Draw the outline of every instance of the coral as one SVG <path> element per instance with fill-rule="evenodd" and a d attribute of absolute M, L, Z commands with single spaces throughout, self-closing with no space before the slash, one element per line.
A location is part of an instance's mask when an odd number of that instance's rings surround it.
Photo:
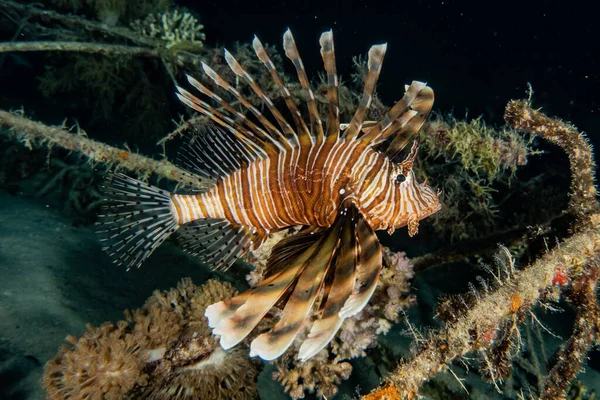
<path fill-rule="evenodd" d="M 43 383 L 49 399 L 84 398 L 206 399 L 246 399 L 255 398 L 257 394 L 256 380 L 257 370 L 249 358 L 246 350 L 239 348 L 229 351 L 222 350 L 211 333 L 203 313 L 207 305 L 233 296 L 236 292 L 230 284 L 212 280 L 200 287 L 193 285 L 190 279 L 183 279 L 174 290 L 155 293 L 141 309 L 126 313 L 126 320 L 116 324 L 106 323 L 97 328 L 89 325 L 81 338 L 67 337 L 69 345 L 63 346 L 56 357 L 46 364 Z"/>
<path fill-rule="evenodd" d="M 527 157 L 531 152 L 529 145 L 515 130 L 507 129 L 497 130 L 485 124 L 481 117 L 466 121 L 460 121 L 451 116 L 438 116 L 434 119 L 430 120 L 423 129 L 422 135 L 423 151 L 432 158 L 443 157 L 445 161 L 458 160 L 461 164 L 463 170 L 473 173 L 489 182 L 496 180 L 504 171 L 508 171 L 512 176 L 518 167 L 527 164 Z"/>
<path fill-rule="evenodd" d="M 396 323 L 400 321 L 400 312 L 416 304 L 416 296 L 407 294 L 410 290 L 410 282 L 415 274 L 413 265 L 404 252 L 392 252 L 388 250 L 383 252 L 384 262 L 387 268 L 382 271 L 379 283 L 372 302 L 382 309 L 384 317 L 388 320 Z"/>
<path fill-rule="evenodd" d="M 597 221 L 588 219 L 597 215 L 599 206 L 596 198 L 597 192 L 595 185 L 595 164 L 591 146 L 585 136 L 577 130 L 575 126 L 547 116 L 537 110 L 533 110 L 527 101 L 510 101 L 506 108 L 505 119 L 517 129 L 523 130 L 539 136 L 561 147 L 568 154 L 571 172 L 571 190 L 568 211 L 579 219 L 583 226 L 597 223 Z"/>
<path fill-rule="evenodd" d="M 425 176 L 444 176 L 442 180 L 435 182 L 443 194 L 442 200 L 445 207 L 432 218 L 433 226 L 442 237 L 449 238 L 453 242 L 470 239 L 502 230 L 505 220 L 498 209 L 498 203 L 508 198 L 514 193 L 522 192 L 518 184 L 513 183 L 513 178 L 518 167 L 525 165 L 528 157 L 537 153 L 532 149 L 531 141 L 527 141 L 514 130 L 509 128 L 497 129 L 486 124 L 481 117 L 468 121 L 462 121 L 450 116 L 437 116 L 424 125 L 420 135 L 422 142 L 421 151 Z M 522 214 L 531 219 L 531 214 L 524 211 Z"/>
<path fill-rule="evenodd" d="M 304 362 L 300 362 L 296 360 L 276 361 L 277 371 L 273 373 L 273 379 L 278 380 L 292 399 L 305 398 L 305 392 L 313 393 L 316 391 L 319 398 L 331 398 L 336 395 L 338 391 L 337 386 L 341 381 L 349 378 L 353 367 L 347 362 L 343 362 L 335 363 L 328 360 L 327 351 L 323 350 L 314 357 Z"/>
<path fill-rule="evenodd" d="M 106 164 L 136 172 L 141 177 L 147 177 L 151 174 L 181 182 L 193 187 L 202 188 L 210 186 L 212 182 L 194 177 L 164 159 L 159 161 L 129 151 L 125 151 L 87 138 L 84 132 L 77 127 L 76 133 L 68 132 L 65 126 L 57 127 L 51 127 L 28 119 L 22 116 L 22 113 L 11 113 L 0 110 L 0 124 L 11 127 L 7 132 L 15 137 L 27 147 L 38 146 L 46 146 L 51 147 L 55 145 L 68 150 L 77 152 L 89 158 L 90 162 Z"/>
<path fill-rule="evenodd" d="M 565 398 L 570 382 L 579 374 L 581 362 L 585 359 L 590 348 L 597 344 L 600 338 L 600 307 L 598 306 L 597 287 L 600 270 L 600 265 L 597 259 L 591 261 L 586 267 L 586 271 L 572 282 L 565 295 L 567 300 L 576 307 L 576 313 L 575 322 L 571 336 L 562 346 L 555 362 L 548 374 L 543 391 L 543 399 Z"/>
<path fill-rule="evenodd" d="M 154 14 L 148 15 L 143 21 L 137 20 L 132 23 L 132 28 L 145 36 L 152 38 L 157 38 L 164 42 L 164 46 L 168 49 L 175 47 L 192 52 L 200 52 L 203 48 L 203 42 L 206 36 L 201 32 L 203 25 L 198 23 L 198 20 L 188 12 L 175 9 L 176 10 L 164 12 L 162 15 Z"/>
<path fill-rule="evenodd" d="M 82 398 L 98 398 L 99 394 L 108 398 L 120 398 L 131 390 L 139 383 L 144 384 L 147 377 L 142 371 L 145 364 L 141 358 L 142 347 L 145 343 L 140 344 L 130 332 L 129 323 L 122 321 L 116 325 L 107 322 L 99 327 L 87 326 L 87 330 L 81 338 L 77 339 L 72 336 L 66 337 L 71 346 L 63 346 L 55 359 L 48 362 L 46 366 L 43 385 L 46 389 L 48 398 L 53 399 Z"/>

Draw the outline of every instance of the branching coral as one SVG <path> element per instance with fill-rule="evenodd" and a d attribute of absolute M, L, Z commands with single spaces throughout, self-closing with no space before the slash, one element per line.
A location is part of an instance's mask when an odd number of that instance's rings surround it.
<path fill-rule="evenodd" d="M 213 280 L 198 288 L 188 279 L 183 279 L 177 288 L 166 292 L 157 292 L 150 298 L 142 309 L 126 314 L 127 320 L 116 324 L 106 323 L 97 328 L 89 325 L 81 338 L 67 337 L 69 345 L 63 346 L 58 355 L 46 365 L 43 383 L 49 399 L 82 398 L 211 399 L 251 399 L 257 396 L 256 379 L 257 371 L 245 350 L 238 348 L 227 352 L 221 349 L 216 339 L 211 335 L 203 312 L 207 305 L 235 295 L 232 285 Z"/>
<path fill-rule="evenodd" d="M 63 346 L 56 358 L 47 363 L 43 386 L 47 389 L 47 398 L 54 399 L 97 397 L 120 398 L 134 388 L 136 384 L 145 382 L 147 376 L 141 372 L 144 365 L 141 355 L 141 348 L 132 334 L 126 321 L 116 325 L 107 323 L 97 328 L 89 325 L 84 335 L 78 339 L 72 336 L 67 337 L 70 346 Z"/>
<path fill-rule="evenodd" d="M 352 371 L 352 367 L 350 363 L 346 362 L 332 363 L 328 358 L 327 351 L 322 351 L 313 358 L 305 362 L 295 362 L 289 363 L 281 361 L 276 362 L 277 371 L 273 373 L 273 378 L 279 381 L 292 399 L 305 398 L 305 392 L 313 393 L 316 391 L 318 397 L 323 398 L 331 398 L 337 394 L 337 386 L 343 380 L 348 379 Z"/>
<path fill-rule="evenodd" d="M 468 121 L 461 121 L 451 116 L 438 115 L 423 126 L 421 134 L 423 166 L 426 175 L 431 177 L 444 176 L 437 184 L 443 193 L 443 202 L 446 206 L 432 218 L 433 226 L 440 234 L 454 242 L 473 238 L 507 228 L 502 226 L 503 216 L 498 209 L 500 203 L 519 191 L 519 182 L 515 183 L 512 179 L 517 169 L 527 163 L 527 157 L 537 153 L 531 148 L 531 141 L 527 141 L 513 129 L 496 129 L 486 124 L 481 117 Z M 508 226 L 513 221 L 506 221 Z"/>
<path fill-rule="evenodd" d="M 597 190 L 594 183 L 595 171 L 595 165 L 591 146 L 584 135 L 577 130 L 575 126 L 556 119 L 550 118 L 538 110 L 533 110 L 528 102 L 522 101 L 510 101 L 505 112 L 505 118 L 507 122 L 516 128 L 539 136 L 561 147 L 568 154 L 571 171 L 571 191 L 568 211 L 579 219 L 581 224 L 585 226 L 598 223 L 595 219 L 598 215 Z"/>
<path fill-rule="evenodd" d="M 52 127 L 27 119 L 19 113 L 0 111 L 0 124 L 11 128 L 6 132 L 13 135 L 28 147 L 37 146 L 44 146 L 51 147 L 56 146 L 85 155 L 91 162 L 102 163 L 129 170 L 137 173 L 142 177 L 147 177 L 151 174 L 170 179 L 198 188 L 207 187 L 211 182 L 198 179 L 177 167 L 165 159 L 160 161 L 152 159 L 130 151 L 113 147 L 87 138 L 84 132 L 77 127 L 76 134 L 65 130 L 66 126 L 58 127 Z"/>
<path fill-rule="evenodd" d="M 142 35 L 153 38 L 157 38 L 164 42 L 164 46 L 168 49 L 175 47 L 189 51 L 196 52 L 202 50 L 205 37 L 204 33 L 202 33 L 203 25 L 198 23 L 198 20 L 188 12 L 183 11 L 177 10 L 164 12 L 163 14 L 152 14 L 147 16 L 143 21 L 139 20 L 132 23 L 132 27 Z"/>
<path fill-rule="evenodd" d="M 484 123 L 481 117 L 467 121 L 460 121 L 451 116 L 438 116 L 427 124 L 422 133 L 424 152 L 431 157 L 443 157 L 445 161 L 455 160 L 461 163 L 462 169 L 473 173 L 477 176 L 483 178 L 489 182 L 496 180 L 504 171 L 514 174 L 518 166 L 526 165 L 527 157 L 531 152 L 528 143 L 514 130 L 508 129 L 498 130 L 490 127 Z"/>
<path fill-rule="evenodd" d="M 445 326 L 422 341 L 413 355 L 401 364 L 387 379 L 386 384 L 365 398 L 371 399 L 384 398 L 385 393 L 391 392 L 404 399 L 417 397 L 422 384 L 450 365 L 454 361 L 471 352 L 480 353 L 484 364 L 483 373 L 495 383 L 505 377 L 512 356 L 520 338 L 518 328 L 519 322 L 541 301 L 556 300 L 561 288 L 572 287 L 565 296 L 579 311 L 572 337 L 564 346 L 552 369 L 551 375 L 562 379 L 547 380 L 542 399 L 555 399 L 565 395 L 570 381 L 578 372 L 589 348 L 597 342 L 600 332 L 600 322 L 597 315 L 598 301 L 595 291 L 598 275 L 594 261 L 600 253 L 600 241 L 598 205 L 593 196 L 596 192 L 591 147 L 573 127 L 532 109 L 528 102 L 509 102 L 505 116 L 508 123 L 520 129 L 539 134 L 561 145 L 570 156 L 572 175 L 570 210 L 575 213 L 579 221 L 574 228 L 575 234 L 522 270 L 516 270 L 507 251 L 502 262 L 505 272 L 492 272 L 490 282 L 497 282 L 491 286 L 487 284 L 466 298 L 472 301 L 449 301 L 441 304 Z"/>

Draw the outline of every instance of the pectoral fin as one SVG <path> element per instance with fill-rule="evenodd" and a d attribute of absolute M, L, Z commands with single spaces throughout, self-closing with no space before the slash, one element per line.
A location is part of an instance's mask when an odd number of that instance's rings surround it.
<path fill-rule="evenodd" d="M 352 295 L 355 283 L 355 272 L 358 259 L 359 248 L 354 229 L 358 212 L 354 206 L 349 212 L 341 231 L 339 252 L 335 262 L 335 269 L 333 273 L 333 278 L 325 289 L 325 297 L 321 318 L 314 322 L 307 339 L 300 348 L 298 358 L 304 361 L 314 356 L 332 340 L 344 320 L 339 314 L 347 299 Z"/>
<path fill-rule="evenodd" d="M 348 299 L 339 313 L 340 318 L 347 318 L 356 314 L 362 310 L 366 305 L 371 297 L 376 287 L 382 267 L 382 256 L 381 247 L 374 231 L 363 217 L 359 216 L 356 221 L 355 228 L 356 240 L 359 246 L 359 250 L 358 263 L 356 269 L 356 279 L 354 292 Z"/>
<path fill-rule="evenodd" d="M 338 252 L 340 237 L 340 229 L 343 221 L 340 219 L 327 231 L 319 241 L 317 248 L 309 247 L 300 257 L 304 258 L 307 254 L 311 254 L 305 262 L 306 266 L 301 273 L 295 286 L 285 305 L 280 319 L 271 331 L 261 334 L 252 342 L 250 356 L 258 356 L 265 360 L 273 360 L 285 352 L 289 347 L 306 320 L 323 285 L 326 275 Z"/>
<path fill-rule="evenodd" d="M 323 293 L 320 318 L 313 325 L 307 339 L 300 348 L 298 356 L 303 360 L 311 358 L 326 346 L 338 331 L 344 319 L 361 311 L 370 299 L 376 286 L 382 266 L 381 250 L 376 234 L 353 204 L 341 209 L 335 223 L 325 230 L 312 232 L 307 230 L 287 239 L 277 246 L 268 263 L 269 276 L 253 288 L 229 300 L 220 302 L 208 307 L 205 314 L 208 318 L 214 334 L 221 335 L 221 347 L 228 349 L 243 340 L 277 302 L 286 299 L 280 319 L 271 330 L 260 335 L 251 343 L 251 356 L 258 356 L 266 360 L 272 360 L 283 354 L 291 345 L 308 318 L 319 295 Z"/>
<path fill-rule="evenodd" d="M 310 255 L 306 253 L 299 257 L 286 268 L 275 274 L 271 275 L 254 287 L 231 299 L 217 303 L 207 307 L 205 314 L 209 321 L 209 326 L 214 328 L 212 334 L 221 335 L 220 343 L 224 349 L 228 349 L 236 345 L 247 336 L 294 282 L 305 267 Z M 316 242 L 309 249 L 314 249 L 320 243 Z"/>

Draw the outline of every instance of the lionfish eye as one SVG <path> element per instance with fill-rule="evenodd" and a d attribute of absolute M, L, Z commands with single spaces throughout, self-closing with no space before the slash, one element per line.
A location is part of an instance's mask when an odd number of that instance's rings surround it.
<path fill-rule="evenodd" d="M 406 179 L 406 177 L 402 174 L 398 174 L 396 177 L 396 181 L 397 183 L 401 183 L 405 181 Z"/>

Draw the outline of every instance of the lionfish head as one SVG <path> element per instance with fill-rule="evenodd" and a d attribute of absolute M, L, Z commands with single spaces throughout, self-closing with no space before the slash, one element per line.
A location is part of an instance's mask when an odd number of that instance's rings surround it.
<path fill-rule="evenodd" d="M 411 223 L 415 223 L 435 213 L 441 209 L 441 204 L 439 200 L 439 191 L 437 191 L 427 184 L 427 180 L 420 183 L 417 179 L 411 165 L 407 168 L 404 162 L 396 168 L 396 173 L 394 178 L 397 192 L 395 198 L 397 203 L 395 208 L 400 211 L 392 222 L 393 228 L 399 228 L 409 224 L 409 234 L 412 231 Z"/>

